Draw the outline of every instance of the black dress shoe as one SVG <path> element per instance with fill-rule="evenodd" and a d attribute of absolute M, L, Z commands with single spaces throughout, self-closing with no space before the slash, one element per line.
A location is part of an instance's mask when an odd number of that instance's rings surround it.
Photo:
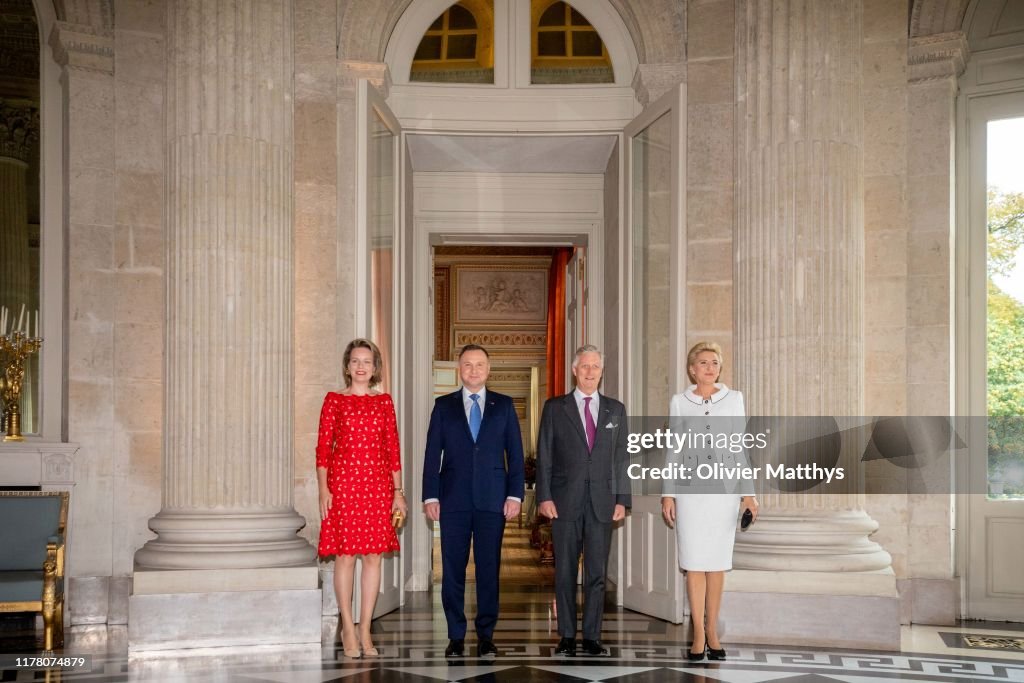
<path fill-rule="evenodd" d="M 490 640 L 480 640 L 478 644 L 478 649 L 477 656 L 481 658 L 496 658 L 498 651 L 494 643 Z"/>
<path fill-rule="evenodd" d="M 447 658 L 464 657 L 464 639 L 450 639 L 447 647 L 445 651 L 445 657 Z"/>
<path fill-rule="evenodd" d="M 707 655 L 709 660 L 720 661 L 724 661 L 726 658 L 726 649 L 717 649 L 708 647 L 707 651 Z"/>
<path fill-rule="evenodd" d="M 597 640 L 593 640 L 583 639 L 581 646 L 582 651 L 585 655 L 592 656 L 598 656 L 605 657 L 610 656 L 609 650 L 602 645 L 601 641 Z"/>
<path fill-rule="evenodd" d="M 562 637 L 559 642 L 554 652 L 554 656 L 559 657 L 574 657 L 576 654 L 576 644 L 575 639 Z"/>

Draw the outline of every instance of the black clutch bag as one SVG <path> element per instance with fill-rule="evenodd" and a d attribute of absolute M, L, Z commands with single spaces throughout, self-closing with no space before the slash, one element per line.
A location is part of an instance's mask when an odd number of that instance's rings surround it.
<path fill-rule="evenodd" d="M 752 524 L 753 520 L 753 514 L 749 508 L 743 512 L 740 523 L 741 530 L 745 530 Z"/>

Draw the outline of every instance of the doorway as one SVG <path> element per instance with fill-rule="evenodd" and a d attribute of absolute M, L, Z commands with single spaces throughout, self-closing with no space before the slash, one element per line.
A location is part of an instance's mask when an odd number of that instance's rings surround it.
<path fill-rule="evenodd" d="M 685 185 L 685 91 L 677 86 L 656 101 L 624 129 L 564 134 L 482 134 L 467 132 L 405 131 L 375 89 L 364 81 L 359 84 L 360 131 L 357 210 L 365 269 L 356 281 L 369 290 L 377 286 L 371 250 L 391 248 L 392 325 L 390 333 L 394 351 L 391 374 L 402 433 L 405 486 L 413 502 L 421 499 L 422 453 L 434 392 L 434 314 L 438 294 L 433 276 L 435 247 L 586 247 L 586 314 L 566 319 L 579 330 L 579 337 L 604 349 L 607 359 L 602 391 L 636 408 L 634 398 L 648 395 L 648 377 L 664 383 L 670 394 L 679 389 L 678 347 L 682 342 L 682 290 L 685 279 L 682 220 L 685 215 L 681 190 Z M 674 558 L 674 535 L 654 533 L 659 516 L 643 507 L 650 497 L 640 497 L 640 507 L 613 538 L 608 580 L 615 586 L 617 603 L 678 623 L 682 618 L 682 586 Z M 406 591 L 428 591 L 432 577 L 433 525 L 414 517 L 404 531 L 390 604 L 399 605 Z M 653 316 L 636 297 L 635 274 L 668 278 L 660 290 L 642 285 L 644 296 L 666 304 L 661 317 Z M 629 331 L 636 326 L 666 340 L 653 352 Z M 371 290 L 355 293 L 367 313 L 377 299 Z M 372 231 L 383 221 L 388 229 Z"/>
<path fill-rule="evenodd" d="M 519 517 L 506 524 L 502 553 L 501 584 L 553 586 L 553 558 L 549 522 L 537 518 L 535 497 L 536 447 L 541 410 L 545 399 L 568 391 L 567 372 L 575 348 L 583 343 L 587 301 L 585 275 L 586 246 L 547 246 L 439 245 L 433 247 L 433 397 L 439 397 L 459 389 L 458 354 L 467 343 L 482 345 L 490 354 L 491 370 L 487 389 L 510 396 L 519 419 L 525 462 L 526 488 Z M 435 524 L 432 547 L 432 582 L 437 585 L 441 579 L 439 525 Z M 474 575 L 471 557 L 467 580 L 472 581 Z"/>
<path fill-rule="evenodd" d="M 481 343 L 492 352 L 491 385 L 517 400 L 529 454 L 547 387 L 547 317 L 550 268 L 555 253 L 568 254 L 576 275 L 571 277 L 565 264 L 565 280 L 588 283 L 568 288 L 560 318 L 573 341 L 562 340 L 563 358 L 569 358 L 569 346 L 583 340 L 602 346 L 606 313 L 618 318 L 616 308 L 604 305 L 604 292 L 619 285 L 604 276 L 587 278 L 579 264 L 585 253 L 586 263 L 603 262 L 609 234 L 613 243 L 618 241 L 618 163 L 615 136 L 530 137 L 408 135 L 410 182 L 405 213 L 409 243 L 407 271 L 424 306 L 412 305 L 407 325 L 420 333 L 409 335 L 410 391 L 417 399 L 408 433 L 425 435 L 435 390 L 446 393 L 457 388 L 457 374 L 452 361 L 464 343 Z M 410 577 L 425 589 L 433 578 L 434 531 L 425 521 L 422 542 L 412 541 Z M 514 537 L 522 540 L 516 554 L 525 562 L 537 552 L 529 546 L 529 499 L 521 537 L 517 521 L 509 527 L 507 549 Z M 411 448 L 408 461 L 416 471 L 412 487 L 419 492 L 422 454 Z M 543 151 L 576 144 L 571 168 L 564 163 L 569 157 Z M 606 198 L 606 171 L 611 167 L 613 198 Z M 538 567 L 535 576 L 549 569 Z"/>

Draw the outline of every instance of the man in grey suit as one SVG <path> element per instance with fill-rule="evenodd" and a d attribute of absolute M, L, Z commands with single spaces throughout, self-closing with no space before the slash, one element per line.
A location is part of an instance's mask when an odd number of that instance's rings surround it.
<path fill-rule="evenodd" d="M 608 656 L 609 652 L 600 641 L 607 564 L 613 523 L 624 518 L 631 499 L 627 470 L 628 464 L 627 442 L 628 430 L 625 408 L 622 403 L 598 393 L 605 359 L 594 345 L 584 345 L 577 350 L 572 368 L 577 387 L 572 393 L 550 399 L 544 406 L 538 438 L 537 467 L 537 491 L 538 511 L 551 519 L 555 561 L 555 587 L 560 639 L 555 656 L 576 656 L 577 575 L 580 552 L 584 555 L 583 653 L 594 656 Z"/>

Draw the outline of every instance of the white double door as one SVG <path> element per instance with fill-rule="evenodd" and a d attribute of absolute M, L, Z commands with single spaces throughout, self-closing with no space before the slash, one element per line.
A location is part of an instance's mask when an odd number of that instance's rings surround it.
<path fill-rule="evenodd" d="M 620 142 L 623 209 L 619 245 L 605 244 L 606 249 L 618 249 L 621 280 L 604 284 L 604 289 L 618 288 L 619 308 L 600 312 L 620 319 L 623 369 L 620 388 L 630 414 L 667 414 L 669 398 L 685 385 L 685 369 L 677 362 L 683 352 L 682 320 L 684 207 L 685 93 L 679 85 L 651 105 L 622 131 Z M 401 150 L 401 125 L 374 88 L 363 80 L 357 89 L 360 114 L 357 179 L 357 319 L 368 335 L 386 328 L 390 333 L 392 394 L 401 413 L 412 415 L 407 433 L 414 434 L 422 412 L 404 390 L 416 384 L 403 360 L 417 350 L 400 348 L 408 337 L 399 327 L 399 314 L 413 302 L 403 296 L 402 263 L 412 263 L 411 254 L 403 260 L 403 208 L 400 199 L 406 194 L 401 180 L 406 162 Z M 632 514 L 616 529 L 609 573 L 618 580 L 624 607 L 677 623 L 684 618 L 684 583 L 676 559 L 674 532 L 661 520 L 659 490 L 633 496 Z M 567 300 L 567 338 L 582 340 L 594 321 L 589 319 L 586 284 L 592 277 L 577 277 L 582 266 L 578 255 L 570 265 L 572 281 L 580 285 Z M 414 558 L 406 564 L 398 557 L 385 557 L 381 592 L 375 614 L 382 614 L 401 606 L 406 567 L 423 565 Z M 392 292 L 391 326 L 380 327 L 381 297 L 374 290 L 388 285 Z M 401 547 L 420 553 L 429 552 L 430 544 L 414 539 L 407 528 Z M 379 268 L 381 250 L 391 252 L 390 280 L 382 283 Z M 419 471 L 408 459 L 418 457 L 403 438 L 403 460 L 409 473 Z M 430 321 L 421 316 L 410 315 L 409 320 Z M 415 493 L 415 482 L 407 481 L 407 489 Z"/>

